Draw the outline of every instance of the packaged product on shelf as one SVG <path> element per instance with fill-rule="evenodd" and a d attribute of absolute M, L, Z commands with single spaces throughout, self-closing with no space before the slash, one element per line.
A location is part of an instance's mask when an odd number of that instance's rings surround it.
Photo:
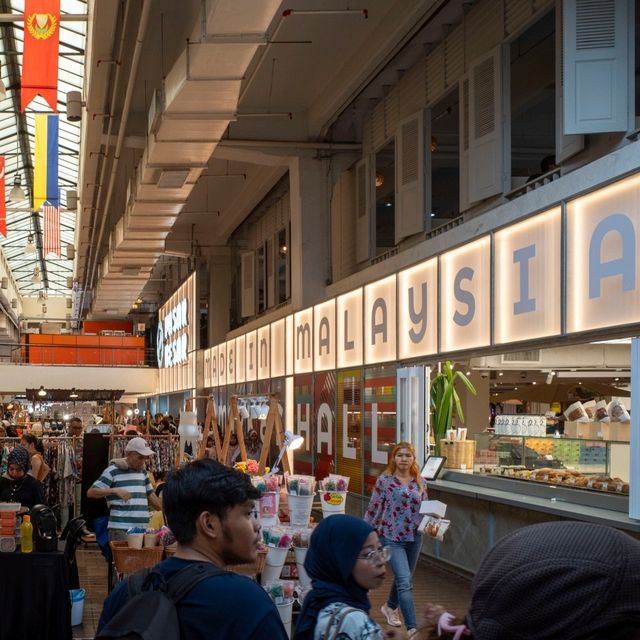
<path fill-rule="evenodd" d="M 587 422 L 589 421 L 589 417 L 582 404 L 580 401 L 576 401 L 567 408 L 564 412 L 565 417 L 567 421 Z"/>
<path fill-rule="evenodd" d="M 608 413 L 609 413 L 611 422 L 630 422 L 630 416 L 623 403 L 618 399 L 613 399 L 608 406 Z"/>
<path fill-rule="evenodd" d="M 608 403 L 604 400 L 599 400 L 595 405 L 594 420 L 601 422 L 610 422 L 610 419 L 608 409 Z"/>

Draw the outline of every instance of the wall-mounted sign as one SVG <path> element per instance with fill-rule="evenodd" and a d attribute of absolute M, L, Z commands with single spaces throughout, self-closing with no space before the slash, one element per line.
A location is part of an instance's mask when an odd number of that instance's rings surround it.
<path fill-rule="evenodd" d="M 393 275 L 365 287 L 364 300 L 364 354 L 365 364 L 374 364 L 396 359 L 396 276 Z"/>
<path fill-rule="evenodd" d="M 437 323 L 438 301 L 437 259 L 435 258 L 398 273 L 398 314 L 399 358 L 406 359 L 437 353 Z"/>
<path fill-rule="evenodd" d="M 271 376 L 270 365 L 270 325 L 266 325 L 257 330 L 257 363 L 258 379 L 261 380 L 267 379 Z"/>
<path fill-rule="evenodd" d="M 218 352 L 218 375 L 219 385 L 222 386 L 226 385 L 227 381 L 227 356 L 226 343 L 222 343 L 219 347 Z"/>
<path fill-rule="evenodd" d="M 256 381 L 257 377 L 258 362 L 257 353 L 257 332 L 254 330 L 244 335 L 246 340 L 245 347 L 245 378 L 246 382 L 251 382 Z"/>
<path fill-rule="evenodd" d="M 235 351 L 236 365 L 235 367 L 236 383 L 241 383 L 245 382 L 246 364 L 246 342 L 245 335 L 236 337 L 235 341 L 236 345 Z"/>
<path fill-rule="evenodd" d="M 235 340 L 233 339 L 226 342 L 227 360 L 226 362 L 227 366 L 227 384 L 234 384 L 236 381 L 236 371 Z"/>
<path fill-rule="evenodd" d="M 188 300 L 184 297 L 168 309 L 158 323 L 157 336 L 157 353 L 159 367 L 171 367 L 187 362 L 189 321 L 188 306 Z"/>
<path fill-rule="evenodd" d="M 640 177 L 636 175 L 574 200 L 567 205 L 567 331 L 575 332 L 640 322 L 639 268 L 638 251 L 640 244 L 640 210 L 638 196 Z"/>
<path fill-rule="evenodd" d="M 285 376 L 285 345 L 286 335 L 285 320 L 284 318 L 275 322 L 271 323 L 271 377 L 276 378 Z"/>
<path fill-rule="evenodd" d="M 285 337 L 286 335 L 285 350 L 286 376 L 294 375 L 294 316 L 291 314 L 286 317 L 286 324 Z"/>
<path fill-rule="evenodd" d="M 497 232 L 494 239 L 495 283 L 495 342 L 499 344 L 554 335 L 561 332 L 561 213 L 560 206 L 551 210 Z"/>
<path fill-rule="evenodd" d="M 211 386 L 214 387 L 219 386 L 218 365 L 218 351 L 220 347 L 216 346 L 210 349 L 210 354 Z"/>
<path fill-rule="evenodd" d="M 363 290 L 359 288 L 337 298 L 337 311 L 336 315 L 337 321 L 337 360 L 339 368 L 359 366 L 363 365 Z"/>
<path fill-rule="evenodd" d="M 294 314 L 293 341 L 293 348 L 294 370 L 296 374 L 307 373 L 313 371 L 313 308 L 309 308 L 298 313 Z"/>
<path fill-rule="evenodd" d="M 317 371 L 335 369 L 336 363 L 336 335 L 335 298 L 314 307 L 314 370 Z"/>
<path fill-rule="evenodd" d="M 442 255 L 440 260 L 441 304 L 440 309 L 441 351 L 455 351 L 488 345 L 490 341 L 490 237 L 487 236 Z"/>

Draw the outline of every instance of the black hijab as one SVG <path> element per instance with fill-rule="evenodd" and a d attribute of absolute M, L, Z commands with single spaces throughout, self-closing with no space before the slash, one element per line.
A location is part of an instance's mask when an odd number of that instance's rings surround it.
<path fill-rule="evenodd" d="M 369 613 L 370 607 L 367 590 L 357 584 L 351 575 L 358 556 L 366 539 L 374 529 L 364 521 L 348 515 L 333 515 L 322 521 L 317 527 L 311 536 L 309 549 L 303 566 L 312 580 L 312 589 L 305 598 L 296 626 L 294 640 L 312 640 L 319 612 L 331 603 L 340 602 Z"/>

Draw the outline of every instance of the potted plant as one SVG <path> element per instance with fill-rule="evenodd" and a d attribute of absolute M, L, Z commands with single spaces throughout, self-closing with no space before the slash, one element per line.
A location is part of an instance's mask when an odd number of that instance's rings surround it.
<path fill-rule="evenodd" d="M 454 412 L 461 423 L 464 423 L 464 414 L 456 387 L 457 382 L 461 381 L 473 395 L 477 394 L 476 389 L 467 377 L 462 371 L 455 371 L 451 361 L 445 361 L 431 383 L 430 395 L 431 413 L 432 420 L 431 424 L 435 442 L 436 453 L 440 453 L 440 441 L 445 437 L 448 430 L 452 428 Z"/>

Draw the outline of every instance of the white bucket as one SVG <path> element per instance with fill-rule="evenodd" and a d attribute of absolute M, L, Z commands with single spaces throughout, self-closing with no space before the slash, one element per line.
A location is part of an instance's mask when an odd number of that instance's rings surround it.
<path fill-rule="evenodd" d="M 337 514 L 344 514 L 345 511 L 347 492 L 330 491 L 330 492 L 321 492 L 321 503 L 323 516 L 326 517 Z"/>
<path fill-rule="evenodd" d="M 85 598 L 85 589 L 80 588 L 70 590 L 71 606 L 71 625 L 76 626 L 82 624 Z"/>
<path fill-rule="evenodd" d="M 314 496 L 313 495 L 305 496 L 307 495 L 300 496 L 288 494 L 289 513 L 290 523 L 295 526 L 308 526 L 312 508 Z"/>
<path fill-rule="evenodd" d="M 263 528 L 276 526 L 278 523 L 279 493 L 273 492 L 265 492 L 259 499 L 258 518 Z"/>
<path fill-rule="evenodd" d="M 298 575 L 298 579 L 301 586 L 306 587 L 311 586 L 311 580 L 304 568 L 304 562 L 308 549 L 309 548 L 303 547 L 294 547 L 294 550 Z"/>
<path fill-rule="evenodd" d="M 266 564 L 261 576 L 261 584 L 264 585 L 271 581 L 279 579 L 289 550 L 288 548 L 283 548 L 268 546 L 268 550 L 266 560 Z"/>
<path fill-rule="evenodd" d="M 290 599 L 284 603 L 280 604 L 276 604 L 277 609 L 280 616 L 283 624 L 287 632 L 288 637 L 291 638 L 291 625 L 292 617 L 293 599 Z"/>
<path fill-rule="evenodd" d="M 132 549 L 143 549 L 144 533 L 131 533 L 127 535 L 127 539 L 128 547 Z"/>

